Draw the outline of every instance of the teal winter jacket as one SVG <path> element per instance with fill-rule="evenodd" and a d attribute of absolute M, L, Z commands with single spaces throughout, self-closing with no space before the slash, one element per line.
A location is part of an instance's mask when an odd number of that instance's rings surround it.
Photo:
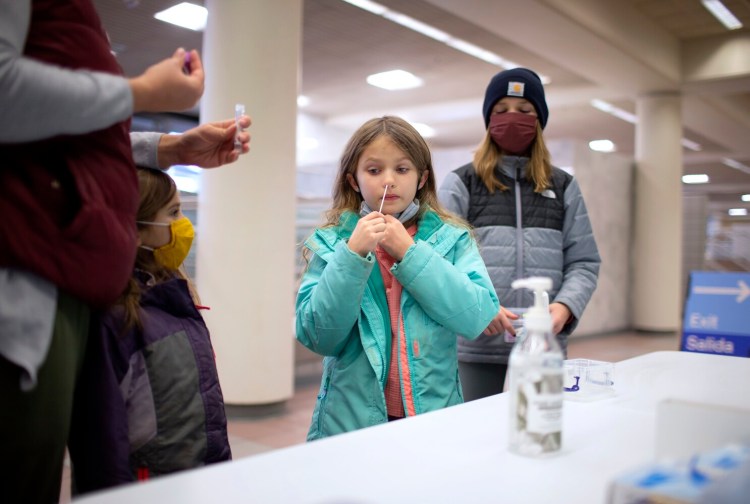
<path fill-rule="evenodd" d="M 298 292 L 296 307 L 296 337 L 307 348 L 324 356 L 322 381 L 308 436 L 312 440 L 386 422 L 387 416 L 384 390 L 389 367 L 391 338 L 390 320 L 383 281 L 373 253 L 364 258 L 350 250 L 346 244 L 360 217 L 353 213 L 344 213 L 337 226 L 317 229 L 304 245 L 313 253 Z M 395 264 L 390 271 L 403 287 L 399 319 L 403 321 L 406 341 L 408 369 L 400 369 L 401 376 L 408 372 L 411 388 L 405 390 L 402 379 L 402 393 L 406 410 L 420 414 L 463 402 L 457 370 L 457 334 L 471 339 L 480 335 L 499 310 L 498 300 L 475 241 L 468 229 L 443 222 L 435 212 L 428 209 L 420 219 L 414 245 L 409 248 L 402 261 Z"/>

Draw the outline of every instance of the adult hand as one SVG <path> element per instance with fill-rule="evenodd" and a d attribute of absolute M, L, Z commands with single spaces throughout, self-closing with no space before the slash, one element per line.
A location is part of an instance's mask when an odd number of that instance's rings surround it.
<path fill-rule="evenodd" d="M 250 133 L 243 131 L 239 133 L 238 138 L 242 146 L 239 150 L 235 146 L 236 125 L 234 118 L 221 121 L 203 124 L 186 131 L 179 135 L 162 135 L 158 147 L 158 163 L 160 168 L 167 168 L 176 164 L 196 165 L 205 168 L 213 168 L 236 161 L 242 153 L 247 153 L 250 149 Z M 242 130 L 250 126 L 252 120 L 247 116 L 242 116 L 239 121 Z"/>
<path fill-rule="evenodd" d="M 500 309 L 488 326 L 482 333 L 489 336 L 500 334 L 506 330 L 511 334 L 515 335 L 515 329 L 510 321 L 518 319 L 520 316 L 503 307 L 500 307 Z"/>
<path fill-rule="evenodd" d="M 401 261 L 406 253 L 409 247 L 414 244 L 414 240 L 400 221 L 392 215 L 385 215 L 386 229 L 383 237 L 379 243 L 387 253 L 393 257 L 397 261 Z"/>
<path fill-rule="evenodd" d="M 130 86 L 133 96 L 133 112 L 144 112 L 179 111 L 193 107 L 204 92 L 204 73 L 199 54 L 196 50 L 190 51 L 190 62 L 186 65 L 185 59 L 186 51 L 179 47 L 171 57 L 151 66 L 140 76 L 129 79 Z M 187 73 L 183 72 L 183 68 L 188 69 Z"/>
<path fill-rule="evenodd" d="M 359 220 L 348 242 L 349 249 L 363 257 L 375 249 L 379 241 L 383 238 L 386 228 L 386 223 L 383 214 L 376 212 L 372 212 Z"/>
<path fill-rule="evenodd" d="M 572 316 L 570 309 L 563 303 L 556 302 L 550 304 L 549 308 L 553 326 L 552 329 L 554 335 L 557 335 L 569 321 Z"/>

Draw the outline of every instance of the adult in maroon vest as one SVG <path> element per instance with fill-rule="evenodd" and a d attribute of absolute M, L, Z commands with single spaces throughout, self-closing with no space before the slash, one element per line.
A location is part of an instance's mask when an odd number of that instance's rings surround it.
<path fill-rule="evenodd" d="M 57 307 L 51 341 L 34 390 L 19 391 L 19 370 L 0 355 L 0 401 L 5 412 L 0 417 L 0 441 L 4 448 L 1 466 L 0 502 L 49 502 L 58 500 L 64 448 L 70 421 L 70 409 L 75 378 L 86 347 L 89 307 L 101 308 L 118 298 L 131 273 L 136 246 L 135 216 L 138 194 L 130 141 L 128 114 L 137 111 L 183 110 L 195 104 L 203 90 L 203 72 L 196 52 L 188 75 L 182 74 L 182 52 L 148 69 L 142 76 L 119 83 L 130 86 L 131 94 L 122 100 L 129 109 L 117 123 L 102 125 L 82 134 L 60 134 L 33 141 L 0 143 L 0 270 L 32 274 L 57 288 Z M 85 71 L 121 75 L 121 71 L 110 50 L 108 39 L 90 0 L 3 0 L 0 6 L 5 24 L 13 14 L 19 16 L 16 32 L 28 26 L 22 54 L 10 54 L 11 58 L 49 66 L 52 71 Z M 47 119 L 41 102 L 27 112 L 37 115 L 40 125 Z M 14 306 L 33 312 L 34 308 L 21 299 Z M 8 69 L 15 62 L 6 57 L 0 64 Z M 98 89 L 92 85 L 91 102 L 96 101 Z M 13 79 L 12 72 L 0 72 L 0 78 Z M 0 325 L 0 339 L 7 328 Z M 5 56 L 9 53 L 3 37 Z"/>

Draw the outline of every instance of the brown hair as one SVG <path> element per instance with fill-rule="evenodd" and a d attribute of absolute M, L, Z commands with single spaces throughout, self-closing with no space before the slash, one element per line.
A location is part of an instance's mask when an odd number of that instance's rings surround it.
<path fill-rule="evenodd" d="M 475 170 L 477 174 L 491 193 L 497 190 L 504 191 L 508 189 L 495 175 L 495 169 L 502 157 L 502 151 L 492 139 L 487 129 L 484 139 L 475 152 L 473 162 Z M 532 144 L 530 159 L 527 170 L 527 176 L 534 184 L 537 193 L 549 188 L 552 169 L 549 152 L 544 141 L 541 125 L 537 122 L 537 132 L 536 137 Z"/>
<path fill-rule="evenodd" d="M 173 179 L 166 173 L 160 170 L 138 167 L 137 173 L 139 186 L 139 204 L 136 216 L 136 221 L 151 222 L 155 219 L 157 213 L 169 203 L 177 192 L 177 188 Z M 156 262 L 152 251 L 138 247 L 134 266 L 136 270 L 141 270 L 151 275 L 156 283 L 162 282 L 177 277 L 187 279 L 193 300 L 198 304 L 198 298 L 192 284 L 182 268 L 176 271 L 168 269 Z M 118 301 L 124 310 L 125 325 L 123 333 L 134 326 L 142 330 L 142 322 L 140 318 L 139 311 L 141 296 L 141 289 L 138 282 L 132 276 L 125 290 Z M 136 223 L 139 231 L 146 227 L 146 224 Z"/>
<path fill-rule="evenodd" d="M 347 179 L 347 174 L 356 177 L 357 164 L 364 150 L 374 141 L 382 136 L 386 136 L 404 152 L 417 169 L 419 181 L 426 169 L 430 171 L 428 177 L 422 188 L 418 189 L 415 196 L 420 201 L 420 209 L 415 219 L 419 220 L 427 209 L 435 211 L 443 220 L 460 225 L 466 225 L 463 221 L 443 208 L 438 201 L 435 177 L 428 145 L 416 129 L 403 119 L 393 116 L 384 116 L 366 121 L 352 136 L 348 142 L 341 157 L 339 170 L 333 189 L 333 207 L 326 212 L 327 222 L 325 226 L 334 226 L 338 223 L 342 214 L 347 210 L 358 214 L 363 199 L 361 193 L 354 190 Z"/>

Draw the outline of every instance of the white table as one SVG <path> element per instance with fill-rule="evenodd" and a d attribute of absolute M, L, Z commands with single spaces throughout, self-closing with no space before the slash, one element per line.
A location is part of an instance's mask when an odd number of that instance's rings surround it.
<path fill-rule="evenodd" d="M 608 484 L 617 475 L 654 460 L 657 403 L 663 399 L 672 398 L 750 409 L 750 395 L 746 387 L 750 380 L 750 359 L 681 352 L 656 352 L 615 364 L 616 396 L 595 402 L 564 402 L 563 452 L 549 459 L 529 459 L 507 452 L 508 394 L 502 394 L 412 418 L 180 474 L 93 495 L 76 501 L 83 503 L 294 503 L 338 504 L 450 502 L 461 503 L 604 503 Z"/>

